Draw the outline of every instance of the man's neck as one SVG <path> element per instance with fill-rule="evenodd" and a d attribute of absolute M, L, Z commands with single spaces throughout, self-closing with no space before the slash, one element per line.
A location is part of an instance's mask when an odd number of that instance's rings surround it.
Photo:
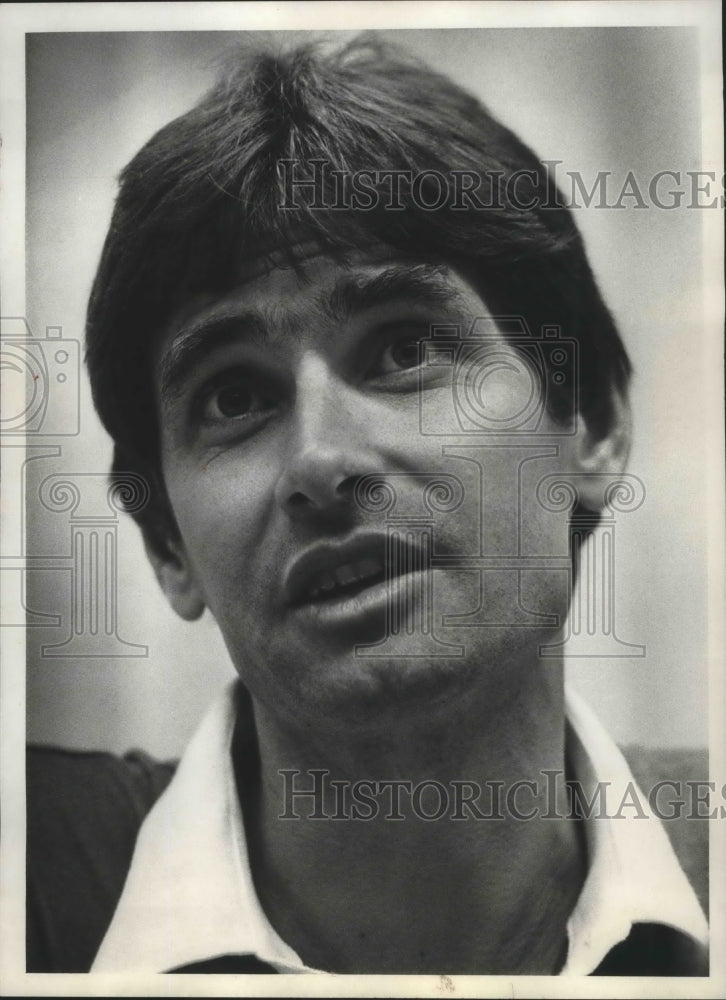
<path fill-rule="evenodd" d="M 301 738 L 272 724 L 264 710 L 256 709 L 260 756 L 259 779 L 243 801 L 253 875 L 262 906 L 275 929 L 309 966 L 341 973 L 551 973 L 557 971 L 566 954 L 566 924 L 584 880 L 584 859 L 577 825 L 563 816 L 564 726 L 561 689 L 548 678 L 526 697 L 515 698 L 494 718 L 467 705 L 466 717 L 423 730 L 415 727 L 349 741 Z M 301 790 L 315 790 L 315 795 L 298 795 Z"/>

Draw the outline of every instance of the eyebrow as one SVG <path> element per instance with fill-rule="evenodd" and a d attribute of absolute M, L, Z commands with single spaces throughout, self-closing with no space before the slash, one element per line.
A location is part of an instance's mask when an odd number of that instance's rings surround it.
<path fill-rule="evenodd" d="M 265 345 L 269 340 L 269 329 L 263 316 L 256 310 L 242 311 L 231 309 L 214 313 L 185 328 L 173 341 L 162 357 L 159 366 L 160 395 L 162 403 L 173 399 L 179 387 L 202 359 L 217 349 L 245 340 L 258 345 Z"/>
<path fill-rule="evenodd" d="M 162 404 L 173 400 L 186 379 L 200 361 L 214 351 L 230 344 L 246 341 L 261 347 L 270 345 L 272 330 L 284 337 L 294 336 L 299 329 L 299 319 L 292 314 L 284 314 L 273 307 L 263 312 L 256 309 L 243 310 L 230 306 L 218 309 L 181 330 L 161 359 L 159 366 L 160 394 Z M 342 323 L 354 315 L 369 309 L 387 305 L 404 298 L 415 299 L 417 304 L 435 308 L 449 306 L 460 300 L 461 294 L 447 281 L 447 266 L 424 263 L 392 265 L 373 275 L 344 275 L 337 280 L 331 293 L 321 292 L 315 302 L 333 322 Z"/>
<path fill-rule="evenodd" d="M 448 306 L 460 298 L 460 293 L 447 281 L 447 266 L 425 263 L 407 265 L 392 265 L 372 276 L 346 275 L 338 279 L 330 297 L 320 296 L 318 302 L 334 321 L 343 322 L 354 314 L 377 306 L 386 305 L 400 298 L 414 298 L 422 304 L 435 307 Z"/>

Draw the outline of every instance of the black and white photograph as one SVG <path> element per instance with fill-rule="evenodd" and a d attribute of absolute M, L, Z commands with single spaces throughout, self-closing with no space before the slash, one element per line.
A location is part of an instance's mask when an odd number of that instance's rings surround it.
<path fill-rule="evenodd" d="M 2 481 L 0 990 L 4 995 L 720 997 L 726 987 L 725 836 L 723 95 L 719 4 L 652 2 L 4 4 L 2 23 L 1 451 Z"/>

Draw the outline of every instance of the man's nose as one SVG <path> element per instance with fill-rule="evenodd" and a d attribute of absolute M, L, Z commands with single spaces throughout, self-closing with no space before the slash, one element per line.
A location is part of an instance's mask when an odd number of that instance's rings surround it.
<path fill-rule="evenodd" d="M 360 393 L 333 372 L 324 359 L 310 352 L 304 356 L 299 366 L 291 434 L 287 449 L 285 466 L 276 484 L 275 497 L 277 504 L 293 518 L 340 513 L 352 506 L 355 481 L 362 475 L 381 470 L 370 445 L 371 416 Z"/>

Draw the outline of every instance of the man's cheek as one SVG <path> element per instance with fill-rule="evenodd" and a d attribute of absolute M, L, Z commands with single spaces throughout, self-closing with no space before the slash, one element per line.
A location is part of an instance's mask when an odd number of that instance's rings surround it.
<path fill-rule="evenodd" d="M 251 533 L 258 529 L 258 524 L 269 508 L 274 487 L 274 474 L 269 463 L 247 460 L 234 448 L 198 464 L 187 461 L 176 469 L 171 480 L 175 497 L 183 512 L 182 516 L 192 530 L 217 537 L 221 529 L 224 535 L 232 533 L 239 537 L 245 530 Z"/>
<path fill-rule="evenodd" d="M 205 578 L 205 591 L 217 581 L 225 586 L 233 582 L 239 583 L 247 577 L 240 570 L 248 563 L 261 538 L 261 522 L 265 519 L 258 513 L 259 505 L 248 500 L 237 485 L 216 483 L 210 476 L 208 483 L 190 485 L 177 491 L 172 503 L 179 528 L 192 564 Z"/>

